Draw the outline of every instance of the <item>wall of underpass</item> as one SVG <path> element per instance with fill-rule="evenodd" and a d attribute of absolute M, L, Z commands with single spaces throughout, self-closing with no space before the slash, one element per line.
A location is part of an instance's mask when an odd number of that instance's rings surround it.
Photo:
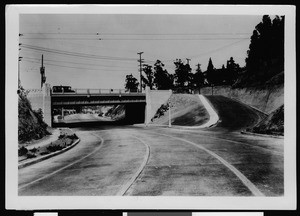
<path fill-rule="evenodd" d="M 254 107 L 268 114 L 275 110 L 284 104 L 284 85 L 276 85 L 278 86 L 259 88 L 252 87 L 244 88 L 232 88 L 229 86 L 218 86 L 201 88 L 201 94 L 206 95 L 222 95 L 234 99 L 238 100 L 244 103 Z"/>
<path fill-rule="evenodd" d="M 146 87 L 146 111 L 145 124 L 146 124 L 150 123 L 152 118 L 153 118 L 157 111 L 161 106 L 161 105 L 166 103 L 172 94 L 172 91 L 170 90 L 150 90 L 150 88 L 148 87 Z"/>

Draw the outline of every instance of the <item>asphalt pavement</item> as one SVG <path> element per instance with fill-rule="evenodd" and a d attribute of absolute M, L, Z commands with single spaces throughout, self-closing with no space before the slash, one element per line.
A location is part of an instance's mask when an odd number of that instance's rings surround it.
<path fill-rule="evenodd" d="M 284 196 L 283 161 L 283 139 L 246 135 L 240 134 L 240 130 L 257 123 L 263 116 L 253 109 L 235 101 L 219 96 L 208 98 L 217 111 L 221 120 L 216 127 L 207 129 L 192 129 L 188 130 L 173 128 L 103 125 L 72 128 L 81 139 L 79 144 L 67 152 L 39 163 L 19 170 L 19 195 L 40 195 L 44 196 L 57 195 L 82 195 L 87 196 L 91 195 L 102 196 L 110 195 L 123 196 Z"/>

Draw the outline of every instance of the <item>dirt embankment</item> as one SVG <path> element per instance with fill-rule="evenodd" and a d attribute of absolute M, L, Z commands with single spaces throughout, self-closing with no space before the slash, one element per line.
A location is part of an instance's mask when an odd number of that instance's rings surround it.
<path fill-rule="evenodd" d="M 283 135 L 284 133 L 284 84 L 278 85 L 269 85 L 257 87 L 239 88 L 233 88 L 226 86 L 218 86 L 213 88 L 209 87 L 203 88 L 201 91 L 202 94 L 207 95 L 212 95 L 212 91 L 214 95 L 220 95 L 235 99 L 253 107 L 269 115 L 252 128 L 246 130 L 256 133 L 268 134 L 277 135 Z"/>
<path fill-rule="evenodd" d="M 281 106 L 284 102 L 284 85 L 264 86 L 259 87 L 237 88 L 232 88 L 229 86 L 216 86 L 212 88 L 210 87 L 206 87 L 201 89 L 201 94 L 206 95 L 211 95 L 213 91 L 213 95 L 220 95 L 228 97 L 232 99 L 236 99 L 246 104 L 254 107 L 265 113 L 269 114 Z"/>
<path fill-rule="evenodd" d="M 171 108 L 171 121 L 172 125 L 189 126 L 198 126 L 203 124 L 209 120 L 209 115 L 199 98 L 198 95 L 184 94 L 172 94 L 169 100 Z M 161 105 L 151 122 L 151 124 L 169 125 L 169 108 L 168 103 Z"/>
<path fill-rule="evenodd" d="M 248 130 L 248 131 L 256 133 L 266 134 L 279 135 L 283 136 L 284 134 L 284 105 L 282 105 L 268 116 L 268 117 L 263 120 L 251 129 Z"/>

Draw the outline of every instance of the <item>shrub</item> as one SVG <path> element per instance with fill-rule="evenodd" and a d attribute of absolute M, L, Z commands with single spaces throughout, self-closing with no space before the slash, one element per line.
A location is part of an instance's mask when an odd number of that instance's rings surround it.
<path fill-rule="evenodd" d="M 22 156 L 26 154 L 27 154 L 28 150 L 26 147 L 22 146 L 23 147 L 19 148 L 18 152 L 18 156 Z"/>
<path fill-rule="evenodd" d="M 65 134 L 60 134 L 58 138 L 58 139 L 62 139 L 65 138 Z"/>
<path fill-rule="evenodd" d="M 35 153 L 39 150 L 36 148 L 32 148 L 34 149 L 30 149 L 29 151 Z"/>
<path fill-rule="evenodd" d="M 161 105 L 161 106 L 157 111 L 155 115 L 152 119 L 152 120 L 156 118 L 160 118 L 158 117 L 163 116 L 166 111 L 168 111 L 169 107 L 169 104 L 168 103 Z"/>
<path fill-rule="evenodd" d="M 59 145 L 49 145 L 47 148 L 48 151 L 53 152 L 63 149 L 63 146 Z"/>
<path fill-rule="evenodd" d="M 26 154 L 27 158 L 35 158 L 37 156 L 33 153 L 29 152 Z"/>
<path fill-rule="evenodd" d="M 73 140 L 76 139 L 78 139 L 78 136 L 75 134 L 71 134 L 73 135 L 68 135 L 67 138 L 69 138 Z"/>

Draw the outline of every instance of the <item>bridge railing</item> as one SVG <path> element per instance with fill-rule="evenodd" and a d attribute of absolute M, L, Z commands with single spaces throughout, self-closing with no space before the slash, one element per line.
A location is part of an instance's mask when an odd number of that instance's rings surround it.
<path fill-rule="evenodd" d="M 52 90 L 52 94 L 122 94 L 139 93 L 144 93 L 144 91 L 140 92 L 139 90 L 129 90 L 131 91 L 124 89 L 72 89 L 72 91 L 64 92 L 53 92 Z"/>

